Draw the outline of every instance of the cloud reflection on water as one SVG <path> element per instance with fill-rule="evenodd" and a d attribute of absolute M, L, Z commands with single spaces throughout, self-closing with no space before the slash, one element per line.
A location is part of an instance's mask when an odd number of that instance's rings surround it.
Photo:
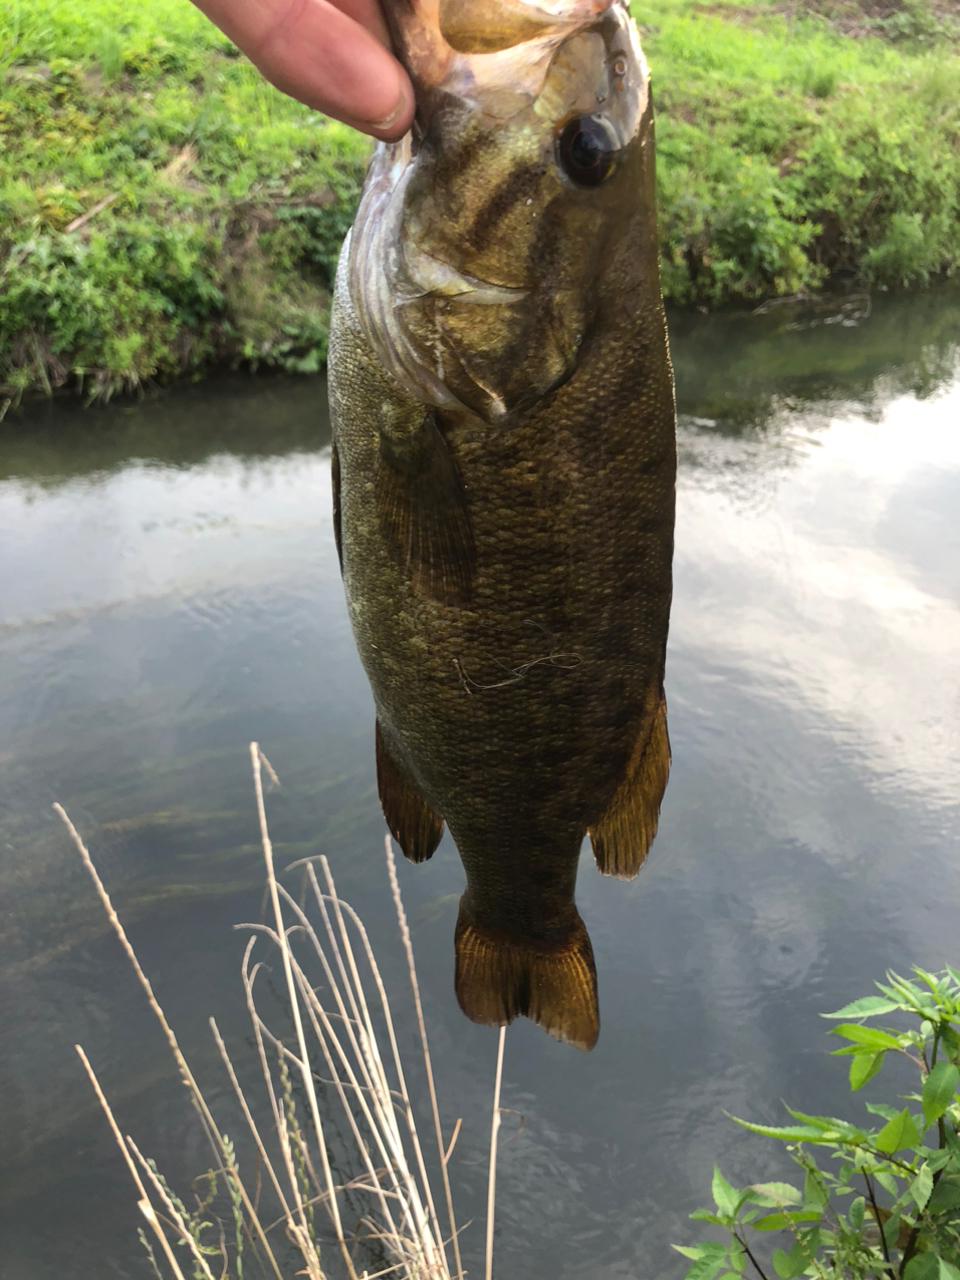
<path fill-rule="evenodd" d="M 953 386 L 917 412 L 917 400 L 903 395 L 889 402 L 877 423 L 847 411 L 813 427 L 784 415 L 775 450 L 726 437 L 715 443 L 703 429 L 682 427 L 684 455 L 697 461 L 681 469 L 678 528 L 677 587 L 671 642 L 680 649 L 702 647 L 706 635 L 712 662 L 744 665 L 835 736 L 855 735 L 867 763 L 887 785 L 907 786 L 936 804 L 956 806 L 960 761 L 957 710 L 960 706 L 960 601 L 944 587 L 958 573 L 956 536 L 943 547 L 946 559 L 941 583 L 930 572 L 929 545 L 919 570 L 909 541 L 896 538 L 900 505 L 917 510 L 907 495 L 937 494 L 941 527 L 957 529 L 949 514 L 960 512 L 960 385 Z"/>

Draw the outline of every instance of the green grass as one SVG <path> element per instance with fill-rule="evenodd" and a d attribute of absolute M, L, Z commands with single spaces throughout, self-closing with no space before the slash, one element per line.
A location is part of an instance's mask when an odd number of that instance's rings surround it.
<path fill-rule="evenodd" d="M 225 361 L 311 372 L 324 364 L 331 278 L 340 241 L 353 213 L 370 143 L 274 91 L 187 0 L 149 0 L 137 7 L 117 0 L 0 0 L 0 407 L 23 392 L 71 384 L 103 397 L 155 377 L 188 374 Z M 676 303 L 706 305 L 814 290 L 848 281 L 877 288 L 915 287 L 955 270 L 960 254 L 960 62 L 952 7 L 933 0 L 633 0 L 656 83 L 663 290 Z M 75 230 L 70 226 L 106 199 L 111 202 Z"/>
<path fill-rule="evenodd" d="M 665 294 L 677 302 L 708 304 L 816 289 L 839 280 L 881 288 L 915 287 L 955 270 L 960 258 L 960 57 L 950 35 L 960 35 L 960 24 L 917 0 L 835 2 L 794 0 L 791 5 L 768 0 L 635 0 L 633 7 L 653 71 L 657 107 L 661 234 Z M 892 16 L 870 20 L 865 9 L 895 9 Z M 843 32 L 852 28 L 873 34 L 853 38 Z"/>
<path fill-rule="evenodd" d="M 219 32 L 184 0 L 152 0 L 137 7 L 118 0 L 6 0 L 0 7 L 0 381 L 11 396 L 26 388 L 49 389 L 71 378 L 102 396 L 152 377 L 197 370 L 214 361 L 250 362 L 314 372 L 325 360 L 330 281 L 340 241 L 351 220 L 369 149 L 368 140 L 284 97 L 268 85 Z M 68 230 L 74 220 L 110 196 L 111 204 L 74 232 Z"/>

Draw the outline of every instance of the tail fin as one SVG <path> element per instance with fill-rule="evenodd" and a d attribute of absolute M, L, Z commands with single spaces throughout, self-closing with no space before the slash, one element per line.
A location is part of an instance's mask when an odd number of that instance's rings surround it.
<path fill-rule="evenodd" d="M 568 938 L 561 944 L 548 944 L 535 939 L 527 943 L 500 937 L 469 922 L 462 900 L 455 936 L 456 956 L 455 990 L 463 1013 L 474 1022 L 497 1026 L 508 1024 L 517 1016 L 527 1016 L 554 1037 L 587 1052 L 595 1046 L 599 1030 L 596 972 L 590 940 L 579 914 Z"/>

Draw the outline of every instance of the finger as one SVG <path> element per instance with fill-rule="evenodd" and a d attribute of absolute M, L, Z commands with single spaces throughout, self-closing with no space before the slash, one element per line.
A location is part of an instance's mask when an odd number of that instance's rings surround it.
<path fill-rule="evenodd" d="M 414 109 L 413 91 L 407 75 L 379 37 L 384 30 L 378 13 L 371 13 L 371 0 L 342 0 L 343 7 L 357 14 L 358 21 L 328 0 L 195 0 L 198 6 L 225 32 L 275 86 L 311 107 L 386 141 L 400 137 L 410 126 Z M 360 22 L 371 22 L 377 29 L 376 35 Z"/>
<path fill-rule="evenodd" d="M 329 0 L 347 16 L 351 18 L 377 38 L 385 47 L 390 48 L 391 42 L 379 0 Z M 389 3 L 395 0 L 385 0 Z"/>

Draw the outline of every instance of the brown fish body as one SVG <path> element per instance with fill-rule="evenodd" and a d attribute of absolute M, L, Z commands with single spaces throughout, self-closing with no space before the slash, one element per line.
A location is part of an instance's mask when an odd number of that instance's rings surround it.
<path fill-rule="evenodd" d="M 367 218 L 392 216 L 376 193 L 405 182 L 397 308 L 391 312 L 357 288 L 377 249 L 363 206 L 339 275 L 330 354 L 338 534 L 352 625 L 376 700 L 378 776 L 386 820 L 409 858 L 428 858 L 448 823 L 468 876 L 457 929 L 457 993 L 468 1016 L 497 1025 L 525 1013 L 561 1039 L 590 1048 L 599 1029 L 592 952 L 573 898 L 582 837 L 590 831 L 600 870 L 623 877 L 637 873 L 653 837 L 669 762 L 662 683 L 671 587 L 675 461 L 673 389 L 659 289 L 653 194 L 652 116 L 646 82 L 633 85 L 635 118 L 610 176 L 582 187 L 557 168 L 557 136 L 596 102 L 604 73 L 613 88 L 628 56 L 629 18 L 612 8 L 556 43 L 545 62 L 555 70 L 565 56 L 587 85 L 546 82 L 535 103 L 551 93 L 567 102 L 536 138 L 510 102 L 486 113 L 455 95 L 434 105 L 417 158 L 384 149 L 368 183 Z M 510 149 L 510 124 L 526 140 Z"/>

